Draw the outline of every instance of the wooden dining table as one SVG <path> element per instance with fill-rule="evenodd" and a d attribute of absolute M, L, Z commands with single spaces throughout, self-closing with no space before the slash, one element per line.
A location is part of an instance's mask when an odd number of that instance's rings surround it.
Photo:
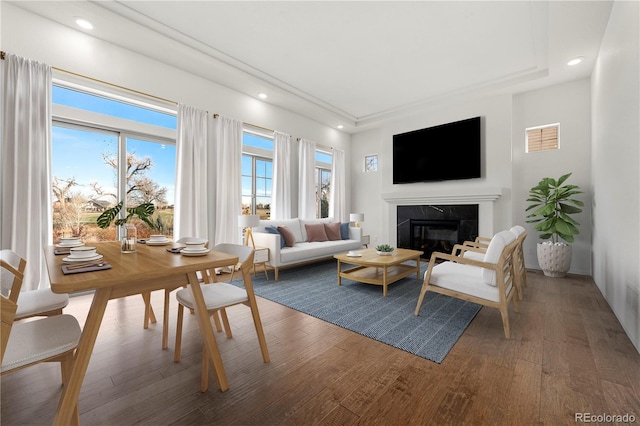
<path fill-rule="evenodd" d="M 221 391 L 227 390 L 229 386 L 199 283 L 198 273 L 205 274 L 207 270 L 238 264 L 238 257 L 224 253 L 212 251 L 202 256 L 193 257 L 167 252 L 171 246 L 151 246 L 139 244 L 135 253 L 121 253 L 119 242 L 92 243 L 97 249 L 97 253 L 103 255 L 102 260 L 113 266 L 109 269 L 65 275 L 62 270 L 64 255 L 56 255 L 54 246 L 48 246 L 44 248 L 45 257 L 52 291 L 56 293 L 70 293 L 94 290 L 94 295 L 74 358 L 73 366 L 63 390 L 54 421 L 56 425 L 79 424 L 78 398 L 106 308 L 109 300 L 164 289 L 173 289 L 189 283 L 194 296 L 195 312 L 212 367 Z"/>

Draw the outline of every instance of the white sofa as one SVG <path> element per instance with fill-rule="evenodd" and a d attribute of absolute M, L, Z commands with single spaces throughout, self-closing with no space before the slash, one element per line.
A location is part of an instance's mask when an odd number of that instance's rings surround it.
<path fill-rule="evenodd" d="M 349 227 L 349 239 L 345 239 L 330 241 L 309 241 L 305 224 L 330 223 L 336 221 L 331 218 L 308 220 L 295 218 L 283 220 L 261 220 L 259 227 L 253 228 L 253 236 L 256 246 L 269 248 L 269 264 L 275 271 L 275 279 L 278 280 L 279 269 L 292 266 L 330 258 L 334 255 L 345 252 L 362 248 L 361 233 L 361 228 Z M 269 233 L 264 229 L 269 226 L 285 226 L 295 235 L 295 244 L 291 247 L 286 246 L 281 247 L 281 235 Z"/>

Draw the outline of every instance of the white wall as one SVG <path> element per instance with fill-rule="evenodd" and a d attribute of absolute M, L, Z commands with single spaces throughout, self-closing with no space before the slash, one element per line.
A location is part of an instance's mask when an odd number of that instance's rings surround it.
<path fill-rule="evenodd" d="M 591 275 L 591 171 L 590 82 L 588 78 L 528 92 L 514 96 L 513 107 L 513 222 L 524 225 L 528 233 L 524 248 L 525 256 L 525 265 L 529 268 L 539 269 L 536 252 L 536 244 L 542 241 L 533 224 L 525 223 L 528 191 L 544 177 L 558 178 L 567 173 L 573 173 L 567 183 L 579 185 L 584 193 L 578 196 L 585 204 L 582 213 L 572 216 L 580 223 L 579 232 L 573 244 L 573 254 L 570 273 Z M 525 128 L 553 123 L 560 123 L 560 149 L 552 151 L 525 153 Z"/>
<path fill-rule="evenodd" d="M 479 191 L 489 187 L 499 187 L 502 194 L 493 205 L 492 217 L 486 225 L 480 227 L 480 234 L 488 235 L 511 226 L 511 95 L 500 95 L 466 99 L 435 105 L 431 108 L 417 111 L 413 115 L 390 121 L 377 129 L 354 135 L 352 141 L 351 159 L 352 189 L 352 210 L 365 213 L 364 234 L 371 234 L 372 244 L 383 243 L 395 244 L 397 238 L 395 216 L 393 212 L 395 208 L 382 200 L 383 194 L 419 194 L 426 195 L 453 192 L 459 193 Z M 482 178 L 444 182 L 420 183 L 397 185 L 392 184 L 392 136 L 396 134 L 469 118 L 477 116 L 482 116 L 483 150 Z M 363 173 L 364 155 L 378 153 L 379 171 L 374 173 Z M 455 168 L 455 159 L 441 159 L 450 162 Z"/>
<path fill-rule="evenodd" d="M 592 77 L 593 189 L 594 196 L 593 205 L 594 216 L 593 233 L 593 278 L 637 349 L 640 351 L 640 156 L 640 46 L 639 40 L 640 4 L 636 2 L 615 1 L 607 29 Z"/>
<path fill-rule="evenodd" d="M 253 124 L 287 133 L 293 136 L 292 156 L 297 156 L 297 137 L 303 137 L 322 145 L 335 147 L 345 151 L 348 165 L 350 135 L 257 99 L 250 97 L 208 80 L 123 48 L 103 41 L 84 33 L 43 18 L 7 3 L 2 3 L 0 38 L 2 42 L 1 49 L 9 53 L 48 64 L 55 67 L 173 101 L 186 104 Z M 297 167 L 292 173 L 293 193 L 297 195 Z M 349 202 L 350 181 L 347 176 L 347 205 Z M 293 206 L 293 213 L 297 214 L 297 206 Z"/>

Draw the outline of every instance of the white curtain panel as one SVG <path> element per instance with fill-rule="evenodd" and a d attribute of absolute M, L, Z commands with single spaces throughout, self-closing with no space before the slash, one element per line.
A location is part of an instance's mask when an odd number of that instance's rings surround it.
<path fill-rule="evenodd" d="M 216 140 L 216 178 L 217 184 L 215 218 L 215 244 L 226 243 L 241 244 L 241 237 L 237 218 L 242 212 L 241 181 L 242 137 L 243 123 L 239 120 L 220 116 L 215 120 Z"/>
<path fill-rule="evenodd" d="M 329 212 L 329 216 L 343 222 L 347 222 L 346 201 L 346 182 L 345 155 L 344 151 L 334 148 L 333 153 L 332 170 L 330 199 Z"/>
<path fill-rule="evenodd" d="M 271 219 L 287 219 L 291 218 L 291 178 L 290 159 L 291 143 L 289 135 L 276 131 L 274 134 L 274 152 L 273 171 L 272 194 L 272 200 L 270 214 Z"/>
<path fill-rule="evenodd" d="M 302 219 L 312 219 L 316 217 L 315 194 L 316 190 L 315 185 L 315 156 L 316 146 L 315 142 L 304 139 L 299 140 L 299 194 L 298 217 Z"/>
<path fill-rule="evenodd" d="M 208 139 L 207 112 L 187 105 L 178 104 L 176 160 L 176 190 L 174 228 L 174 238 L 191 237 L 211 238 L 213 231 L 208 219 L 211 211 L 209 204 L 210 195 L 214 187 L 214 175 L 209 166 L 215 157 L 215 150 L 208 145 Z"/>
<path fill-rule="evenodd" d="M 10 248 L 27 261 L 27 267 L 22 290 L 32 290 L 50 286 L 43 254 L 43 246 L 52 244 L 51 129 L 51 111 L 52 75 L 50 66 L 13 55 L 8 53 L 2 62 L 2 79 L 0 96 L 2 100 L 2 140 L 0 154 L 2 167 L 1 176 L 2 193 L 0 197 L 2 219 L 1 238 L 2 248 Z"/>

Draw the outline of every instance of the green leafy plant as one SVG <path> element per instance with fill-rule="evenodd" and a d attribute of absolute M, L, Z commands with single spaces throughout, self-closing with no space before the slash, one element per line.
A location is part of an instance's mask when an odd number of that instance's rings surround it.
<path fill-rule="evenodd" d="M 393 252 L 394 250 L 395 249 L 387 244 L 383 244 L 375 247 L 376 250 L 382 252 Z"/>
<path fill-rule="evenodd" d="M 552 243 L 557 243 L 559 237 L 568 243 L 574 242 L 574 236 L 579 233 L 577 221 L 573 219 L 570 215 L 582 212 L 583 202 L 573 197 L 582 193 L 581 189 L 576 185 L 564 184 L 572 173 L 568 173 L 556 180 L 552 178 L 543 178 L 537 185 L 530 189 L 528 201 L 532 203 L 527 207 L 526 211 L 534 210 L 527 217 L 527 223 L 537 223 L 535 229 L 540 232 L 540 239 L 551 239 Z"/>
<path fill-rule="evenodd" d="M 115 206 L 104 211 L 97 219 L 97 225 L 103 229 L 108 228 L 113 221 L 118 226 L 124 225 L 131 219 L 137 216 L 141 220 L 145 223 L 152 229 L 156 229 L 156 224 L 153 223 L 150 218 L 153 214 L 155 210 L 155 206 L 151 203 L 143 203 L 136 207 L 126 207 L 127 215 L 125 218 L 117 218 L 117 217 L 123 206 L 123 200 Z"/>

